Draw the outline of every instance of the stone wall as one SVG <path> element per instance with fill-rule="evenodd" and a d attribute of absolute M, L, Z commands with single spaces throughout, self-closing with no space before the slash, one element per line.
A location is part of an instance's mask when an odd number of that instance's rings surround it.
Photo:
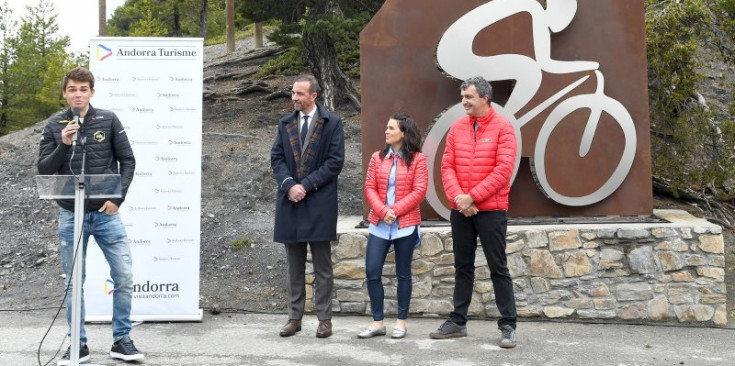
<path fill-rule="evenodd" d="M 676 323 L 723 326 L 727 325 L 724 243 L 720 227 L 677 210 L 658 210 L 655 214 L 671 222 L 661 224 L 617 224 L 509 226 L 507 237 L 508 264 L 514 283 L 517 309 L 520 318 L 599 320 L 623 322 Z M 452 309 L 454 274 L 451 234 L 448 227 L 436 229 L 422 228 L 422 244 L 415 250 L 412 267 L 413 289 L 410 311 L 411 316 L 447 316 Z M 351 224 L 342 223 L 338 242 L 333 245 L 335 284 L 333 312 L 371 314 L 366 284 L 364 255 L 367 242 L 367 230 L 354 228 L 354 219 Z M 476 256 L 476 283 L 469 313 L 471 317 L 499 318 L 488 266 L 482 251 L 479 247 Z M 396 284 L 394 258 L 390 252 L 384 268 L 385 307 L 387 316 L 396 314 Z M 313 281 L 310 262 L 307 266 L 307 310 L 312 310 Z"/>

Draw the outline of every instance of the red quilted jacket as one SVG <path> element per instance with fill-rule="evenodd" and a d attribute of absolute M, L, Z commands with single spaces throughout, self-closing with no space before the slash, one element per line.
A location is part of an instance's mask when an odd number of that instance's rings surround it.
<path fill-rule="evenodd" d="M 504 117 L 499 114 L 491 107 L 489 112 L 477 120 L 479 126 L 476 133 L 473 128 L 475 118 L 468 115 L 455 121 L 446 137 L 446 146 L 441 165 L 441 172 L 444 189 L 453 209 L 457 209 L 454 199 L 457 195 L 469 193 L 480 211 L 508 210 L 509 202 L 510 182 L 514 169 L 517 145 L 514 129 L 511 123 Z"/>
<path fill-rule="evenodd" d="M 421 221 L 420 204 L 425 197 L 428 183 L 428 173 L 425 155 L 419 152 L 416 153 L 410 167 L 406 167 L 405 160 L 399 156 L 396 171 L 395 204 L 391 207 L 385 206 L 389 176 L 393 161 L 392 155 L 381 159 L 379 150 L 372 155 L 367 172 L 364 187 L 364 194 L 368 203 L 371 208 L 368 219 L 374 225 L 384 218 L 389 208 L 392 208 L 397 217 L 400 228 L 419 225 Z"/>

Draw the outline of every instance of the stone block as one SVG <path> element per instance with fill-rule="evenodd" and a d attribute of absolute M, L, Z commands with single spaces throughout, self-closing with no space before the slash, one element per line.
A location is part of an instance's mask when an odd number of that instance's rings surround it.
<path fill-rule="evenodd" d="M 512 278 L 528 276 L 528 269 L 525 261 L 523 257 L 520 253 L 515 254 L 507 256 L 507 263 L 510 274 Z"/>
<path fill-rule="evenodd" d="M 610 295 L 610 293 L 609 289 L 607 285 L 601 283 L 590 289 L 589 294 L 594 297 L 606 297 Z"/>
<path fill-rule="evenodd" d="M 617 229 L 611 228 L 603 228 L 605 229 L 600 229 L 596 230 L 596 231 L 598 238 L 607 239 L 614 239 L 617 231 Z"/>
<path fill-rule="evenodd" d="M 525 249 L 525 242 L 521 240 L 517 240 L 519 241 L 507 242 L 506 249 L 506 254 L 510 254 L 518 252 L 524 249 Z"/>
<path fill-rule="evenodd" d="M 706 295 L 702 295 L 701 298 L 701 303 L 706 305 L 710 305 L 725 304 L 727 300 L 727 299 L 726 295 L 722 294 L 708 294 Z"/>
<path fill-rule="evenodd" d="M 596 241 L 590 241 L 583 244 L 583 248 L 588 249 L 595 249 L 600 247 L 600 243 Z"/>
<path fill-rule="evenodd" d="M 548 234 L 549 240 L 549 249 L 552 251 L 560 251 L 564 250 L 580 248 L 581 246 L 581 242 L 578 236 L 578 230 L 569 230 L 567 231 L 553 231 Z"/>
<path fill-rule="evenodd" d="M 440 300 L 420 299 L 416 299 L 412 301 L 410 309 L 410 313 L 424 313 L 442 315 L 447 315 L 453 310 L 453 306 L 450 300 Z"/>
<path fill-rule="evenodd" d="M 616 286 L 616 297 L 618 301 L 634 301 L 649 300 L 653 298 L 653 291 L 650 285 L 646 283 L 623 283 Z"/>
<path fill-rule="evenodd" d="M 688 256 L 685 261 L 685 262 L 687 266 L 702 266 L 707 264 L 706 258 L 704 256 L 696 254 L 695 254 Z"/>
<path fill-rule="evenodd" d="M 432 273 L 434 277 L 447 276 L 453 276 L 455 273 L 455 268 L 452 266 L 447 266 L 445 267 L 435 267 Z"/>
<path fill-rule="evenodd" d="M 656 257 L 653 252 L 652 248 L 648 246 L 644 246 L 632 250 L 628 255 L 631 270 L 635 273 L 645 274 L 658 272 L 660 270 L 656 261 Z"/>
<path fill-rule="evenodd" d="M 531 286 L 534 292 L 537 293 L 541 293 L 548 292 L 550 289 L 549 283 L 545 278 L 537 277 L 532 277 L 531 280 Z"/>
<path fill-rule="evenodd" d="M 658 251 L 657 254 L 664 271 L 667 272 L 679 270 L 684 267 L 684 263 L 676 252 L 672 251 Z"/>
<path fill-rule="evenodd" d="M 349 260 L 345 261 L 338 262 L 333 266 L 334 276 L 335 279 L 365 279 L 365 260 Z"/>
<path fill-rule="evenodd" d="M 717 282 L 724 282 L 725 272 L 723 268 L 711 267 L 697 267 L 697 274 L 701 277 L 706 277 L 714 279 Z"/>
<path fill-rule="evenodd" d="M 562 278 L 563 276 L 562 272 L 556 264 L 554 259 L 550 252 L 546 250 L 531 250 L 531 262 L 530 275 L 538 277 L 555 278 Z"/>
<path fill-rule="evenodd" d="M 529 248 L 542 248 L 548 246 L 549 241 L 548 236 L 545 231 L 535 230 L 531 230 L 526 232 L 526 240 Z"/>
<path fill-rule="evenodd" d="M 419 260 L 414 260 L 412 263 L 412 274 L 415 275 L 421 275 L 427 273 L 432 270 L 435 266 L 435 264 L 427 260 L 421 259 L 417 259 Z"/>
<path fill-rule="evenodd" d="M 643 303 L 637 302 L 639 303 L 634 303 L 625 305 L 618 310 L 618 317 L 623 320 L 631 320 L 646 319 L 648 315 L 647 306 Z"/>
<path fill-rule="evenodd" d="M 713 255 L 711 255 L 709 260 L 709 264 L 710 266 L 719 267 L 725 267 L 725 256 Z"/>
<path fill-rule="evenodd" d="M 687 271 L 681 271 L 677 272 L 671 273 L 672 279 L 675 282 L 691 282 L 695 279 L 694 278 L 691 272 Z"/>
<path fill-rule="evenodd" d="M 472 297 L 471 303 L 468 309 L 468 316 L 476 317 L 477 316 L 485 316 L 485 306 L 482 301 L 480 296 L 475 293 Z"/>
<path fill-rule="evenodd" d="M 585 251 L 578 251 L 574 253 L 565 253 L 562 265 L 564 269 L 564 274 L 568 277 L 577 277 L 585 275 L 591 273 L 593 270 L 592 266 Z"/>
<path fill-rule="evenodd" d="M 617 308 L 617 302 L 615 299 L 609 298 L 600 298 L 598 299 L 594 299 L 593 302 L 595 309 L 600 310 L 606 310 L 613 309 Z"/>
<path fill-rule="evenodd" d="M 450 237 L 448 237 L 443 240 L 444 250 L 447 252 L 452 253 L 453 251 L 453 240 L 450 235 Z"/>
<path fill-rule="evenodd" d="M 367 244 L 367 239 L 364 235 L 348 233 L 340 235 L 338 245 L 333 250 L 334 254 L 341 259 L 348 259 L 363 258 Z"/>
<path fill-rule="evenodd" d="M 543 308 L 544 315 L 549 318 L 562 318 L 571 316 L 575 311 L 574 309 L 556 306 L 549 306 Z"/>
<path fill-rule="evenodd" d="M 444 246 L 440 238 L 436 234 L 432 233 L 427 233 L 422 235 L 420 248 L 421 250 L 421 255 L 424 257 L 430 257 L 440 253 L 444 250 Z"/>
<path fill-rule="evenodd" d="M 691 228 L 680 228 L 679 230 L 680 234 L 683 239 L 691 239 L 693 238 L 693 234 Z"/>
<path fill-rule="evenodd" d="M 344 313 L 349 313 L 364 314 L 366 310 L 366 304 L 363 302 L 340 302 L 339 307 L 340 305 L 341 311 L 339 312 Z"/>
<path fill-rule="evenodd" d="M 657 238 L 664 238 L 677 236 L 677 234 L 675 230 L 671 228 L 656 227 L 658 228 L 652 228 L 651 233 L 652 235 Z"/>
<path fill-rule="evenodd" d="M 577 310 L 577 316 L 581 319 L 612 319 L 616 317 L 615 311 L 611 311 L 589 310 L 579 309 L 581 310 Z"/>
<path fill-rule="evenodd" d="M 308 274 L 306 275 L 305 276 L 305 282 L 308 286 L 309 285 L 313 284 L 315 280 L 315 276 L 312 274 Z M 361 280 L 360 282 L 362 282 Z"/>
<path fill-rule="evenodd" d="M 724 254 L 724 241 L 722 235 L 700 235 L 699 240 L 699 249 L 706 252 L 717 254 Z"/>
<path fill-rule="evenodd" d="M 658 295 L 648 302 L 647 306 L 648 318 L 653 321 L 666 321 L 669 317 L 669 305 L 667 300 L 664 295 Z"/>
<path fill-rule="evenodd" d="M 672 250 L 681 252 L 685 252 L 689 250 L 689 246 L 684 242 L 677 238 L 676 240 L 670 241 L 664 241 L 657 244 L 655 248 L 657 250 Z"/>
<path fill-rule="evenodd" d="M 475 281 L 474 290 L 481 294 L 493 291 L 493 286 L 492 281 Z"/>
<path fill-rule="evenodd" d="M 475 272 L 475 279 L 477 280 L 481 280 L 490 279 L 491 277 L 491 273 L 488 266 L 486 265 L 482 265 L 484 266 L 476 267 Z"/>
<path fill-rule="evenodd" d="M 441 265 L 453 265 L 454 263 L 454 256 L 451 252 L 447 254 L 443 254 L 436 259 L 434 263 Z"/>
<path fill-rule="evenodd" d="M 345 280 L 335 279 L 334 282 L 334 288 L 337 289 L 362 289 L 365 282 L 364 280 Z M 310 284 L 313 283 L 313 276 L 310 277 L 312 277 L 312 282 L 306 282 Z"/>
<path fill-rule="evenodd" d="M 723 305 L 717 307 L 713 319 L 714 324 L 719 327 L 726 327 L 728 322 L 727 317 L 728 317 L 726 307 L 727 306 L 723 304 Z"/>
<path fill-rule="evenodd" d="M 606 248 L 601 250 L 600 254 L 599 269 L 623 268 L 623 265 L 622 261 L 625 256 L 624 252 L 616 249 Z"/>
<path fill-rule="evenodd" d="M 589 309 L 594 307 L 594 304 L 592 299 L 575 298 L 568 301 L 564 303 L 565 306 L 569 308 L 578 309 Z"/>
<path fill-rule="evenodd" d="M 429 276 L 423 280 L 413 283 L 412 294 L 412 298 L 422 298 L 427 297 L 431 294 L 432 290 L 432 280 Z"/>
<path fill-rule="evenodd" d="M 370 301 L 369 297 L 366 291 L 360 291 L 340 290 L 336 290 L 336 297 L 341 303 L 345 302 L 349 302 Z"/>
<path fill-rule="evenodd" d="M 587 241 L 589 241 L 593 240 L 597 238 L 597 235 L 593 232 L 584 232 L 580 233 L 580 235 L 581 238 Z"/>
<path fill-rule="evenodd" d="M 714 313 L 714 309 L 710 306 L 704 305 L 686 305 L 684 306 L 674 306 L 674 310 L 679 322 L 703 322 L 708 321 L 713 318 Z"/>
<path fill-rule="evenodd" d="M 453 296 L 454 290 L 454 286 L 434 286 L 432 289 L 431 295 L 434 297 L 445 298 L 452 298 Z"/>
<path fill-rule="evenodd" d="M 644 238 L 648 238 L 650 235 L 649 231 L 644 229 L 619 228 L 616 233 L 618 238 L 625 240 L 632 240 Z"/>
<path fill-rule="evenodd" d="M 539 317 L 543 314 L 543 310 L 540 306 L 532 305 L 528 305 L 526 306 L 521 306 L 517 308 L 517 316 L 524 318 L 532 318 Z M 487 306 L 486 311 L 487 313 Z"/>

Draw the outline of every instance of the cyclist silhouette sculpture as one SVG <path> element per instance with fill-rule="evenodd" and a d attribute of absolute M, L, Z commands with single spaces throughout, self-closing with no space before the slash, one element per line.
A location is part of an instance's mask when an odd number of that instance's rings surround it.
<path fill-rule="evenodd" d="M 577 0 L 548 0 L 546 9 L 536 0 L 493 0 L 474 9 L 460 18 L 447 29 L 439 41 L 436 54 L 438 63 L 442 70 L 453 78 L 463 80 L 478 74 L 489 81 L 514 80 L 516 85 L 504 106 L 493 103 L 494 108 L 514 124 L 518 146 L 513 181 L 517 174 L 522 152 L 522 139 L 521 128 L 535 117 L 571 92 L 591 76 L 586 75 L 562 89 L 521 116 L 516 115 L 534 98 L 542 83 L 543 73 L 564 74 L 593 71 L 597 82 L 595 93 L 569 96 L 554 107 L 542 126 L 535 144 L 532 164 L 538 184 L 547 197 L 565 206 L 586 206 L 600 201 L 611 195 L 624 181 L 633 164 L 637 146 L 635 125 L 626 108 L 618 101 L 604 94 L 604 78 L 596 61 L 564 61 L 551 59 L 551 32 L 558 33 L 567 28 L 577 12 Z M 590 114 L 579 145 L 579 156 L 584 157 L 589 152 L 603 111 L 610 115 L 622 130 L 624 137 L 623 152 L 611 176 L 597 189 L 590 193 L 574 196 L 561 193 L 552 187 L 547 177 L 545 164 L 546 148 L 553 130 L 570 114 L 582 108 L 588 109 Z M 529 13 L 532 20 L 534 58 L 518 54 L 504 54 L 488 56 L 478 56 L 473 51 L 473 40 L 482 30 L 495 23 L 519 13 Z M 423 148 L 429 168 L 435 165 L 440 143 L 454 121 L 466 113 L 460 103 L 443 112 L 427 135 Z M 430 179 L 426 200 L 441 217 L 449 218 L 449 211 L 439 199 L 434 179 Z"/>

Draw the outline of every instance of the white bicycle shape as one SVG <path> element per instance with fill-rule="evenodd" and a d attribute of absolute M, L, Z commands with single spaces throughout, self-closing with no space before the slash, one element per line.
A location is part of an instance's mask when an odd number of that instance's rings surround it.
<path fill-rule="evenodd" d="M 586 206 L 601 201 L 616 191 L 625 179 L 633 164 L 637 145 L 635 125 L 626 108 L 618 101 L 604 94 L 604 75 L 599 71 L 597 62 L 579 61 L 559 61 L 548 58 L 550 52 L 549 29 L 559 31 L 567 26 L 576 11 L 576 0 L 548 0 L 548 10 L 544 10 L 536 0 L 496 0 L 472 10 L 449 27 L 438 44 L 437 59 L 443 70 L 458 79 L 464 79 L 477 75 L 485 77 L 488 81 L 513 79 L 517 76 L 516 86 L 507 103 L 503 106 L 492 103 L 493 108 L 512 122 L 516 134 L 517 150 L 514 172 L 511 181 L 512 185 L 518 171 L 522 149 L 522 139 L 521 128 L 541 113 L 587 80 L 589 75 L 582 77 L 553 95 L 517 119 L 514 115 L 531 100 L 537 91 L 541 81 L 541 71 L 562 74 L 594 70 L 598 86 L 594 93 L 571 96 L 554 107 L 542 126 L 535 144 L 534 165 L 538 183 L 547 196 L 558 203 L 569 206 Z M 622 130 L 624 137 L 624 146 L 622 155 L 610 178 L 594 192 L 578 196 L 570 196 L 557 192 L 548 182 L 545 160 L 547 144 L 554 129 L 569 115 L 582 107 L 591 111 L 580 142 L 579 157 L 585 157 L 590 150 L 603 111 L 609 114 Z M 476 34 L 489 25 L 503 18 L 522 11 L 530 12 L 534 20 L 534 43 L 537 59 L 532 59 L 526 56 L 510 54 L 494 56 L 478 56 L 472 53 L 472 43 Z M 442 113 L 427 135 L 422 151 L 426 154 L 428 167 L 435 167 L 440 143 L 455 120 L 465 115 L 465 111 L 460 102 Z M 445 219 L 449 219 L 449 211 L 439 199 L 433 176 L 430 180 L 426 200 L 434 210 Z M 552 9 L 554 2 L 559 6 Z M 541 59 L 540 54 L 548 56 Z"/>

